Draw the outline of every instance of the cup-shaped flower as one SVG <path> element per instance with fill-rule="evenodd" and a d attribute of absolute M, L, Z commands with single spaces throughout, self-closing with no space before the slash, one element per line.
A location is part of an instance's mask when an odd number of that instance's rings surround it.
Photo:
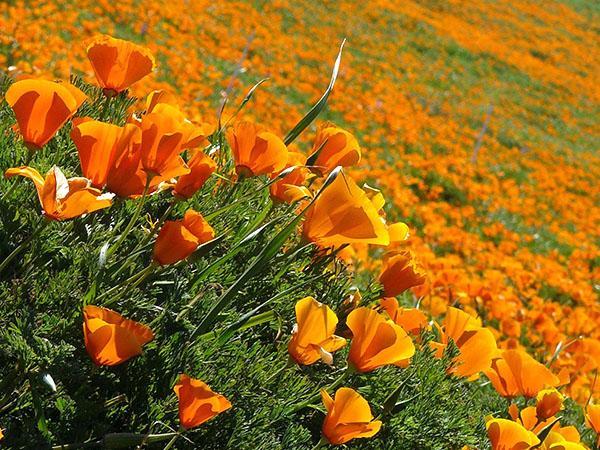
<path fill-rule="evenodd" d="M 179 415 L 181 426 L 186 429 L 194 428 L 211 419 L 221 413 L 229 409 L 232 405 L 223 395 L 213 392 L 207 384 L 200 380 L 192 378 L 185 374 L 181 374 L 178 381 L 173 389 L 179 401 Z"/>
<path fill-rule="evenodd" d="M 292 203 L 310 195 L 310 191 L 304 186 L 309 172 L 304 166 L 306 162 L 306 157 L 302 153 L 290 151 L 288 154 L 288 160 L 285 168 L 288 169 L 294 166 L 294 168 L 272 184 L 270 187 L 270 195 L 273 200 L 286 203 Z M 277 174 L 272 174 L 272 179 L 278 176 Z"/>
<path fill-rule="evenodd" d="M 324 390 L 321 390 L 321 394 L 322 400 L 327 412 L 322 428 L 323 435 L 331 445 L 340 445 L 356 438 L 366 438 L 374 436 L 381 428 L 382 422 L 374 419 L 367 401 L 357 392 L 351 388 L 343 387 L 337 390 L 334 399 Z"/>
<path fill-rule="evenodd" d="M 95 74 L 98 83 L 109 96 L 123 91 L 152 72 L 155 66 L 155 61 L 148 49 L 131 42 L 107 36 L 97 36 L 87 45 L 87 55 Z"/>
<path fill-rule="evenodd" d="M 540 443 L 540 441 L 534 433 L 526 429 L 518 423 L 510 420 L 497 418 L 486 421 L 487 432 L 492 446 L 492 450 L 527 450 Z"/>
<path fill-rule="evenodd" d="M 298 301 L 295 306 L 296 320 L 292 337 L 288 345 L 288 351 L 293 360 L 302 365 L 311 365 L 320 359 L 329 364 L 333 363 L 332 353 L 346 345 L 346 340 L 333 334 L 335 331 L 338 320 L 334 312 L 327 306 L 309 296 Z"/>
<path fill-rule="evenodd" d="M 176 197 L 184 199 L 189 199 L 200 189 L 216 169 L 216 164 L 214 160 L 201 151 L 197 151 L 188 162 L 187 164 L 190 169 L 190 173 L 180 176 L 174 187 L 173 192 Z"/>
<path fill-rule="evenodd" d="M 596 433 L 597 437 L 597 446 L 600 446 L 600 404 L 592 404 L 590 403 L 587 407 L 585 413 L 586 424 Z"/>
<path fill-rule="evenodd" d="M 588 447 L 582 444 L 577 442 L 561 441 L 562 442 L 557 442 L 550 445 L 549 444 L 548 450 L 588 450 Z"/>
<path fill-rule="evenodd" d="M 559 378 L 555 375 L 544 365 L 538 362 L 525 351 L 516 349 L 503 350 L 500 357 L 493 360 L 491 368 L 485 371 L 485 373 L 498 393 L 503 397 L 512 398 L 521 395 L 531 398 L 535 397 L 542 389 L 546 388 L 557 387 L 560 383 Z"/>
<path fill-rule="evenodd" d="M 129 143 L 131 136 L 131 131 L 125 128 L 112 124 L 89 119 L 74 120 L 74 125 L 71 133 L 71 137 L 77 149 L 81 165 L 83 175 L 91 181 L 92 186 L 99 188 L 104 187 L 107 181 L 109 172 L 112 168 L 116 157 L 121 154 Z"/>
<path fill-rule="evenodd" d="M 198 147 L 203 144 L 208 143 L 207 136 L 212 132 L 212 127 L 206 123 L 197 123 L 193 122 L 186 117 L 182 111 L 172 104 L 160 100 L 163 96 L 154 91 L 147 100 L 148 109 L 146 113 L 155 113 L 170 117 L 178 124 L 183 136 L 181 147 L 184 150 Z M 154 97 L 159 97 L 158 101 Z"/>
<path fill-rule="evenodd" d="M 426 280 L 426 274 L 422 268 L 418 266 L 413 255 L 408 251 L 392 251 L 387 253 L 384 257 L 382 270 L 379 276 L 379 280 L 384 289 L 384 295 L 387 297 L 393 297 L 398 295 L 410 288 L 424 284 Z"/>
<path fill-rule="evenodd" d="M 122 363 L 133 357 L 142 353 L 142 346 L 154 339 L 154 334 L 147 326 L 125 318 L 116 312 L 109 309 L 95 306 L 88 305 L 83 308 L 83 332 L 86 349 L 93 362 L 98 365 L 114 366 Z"/>
<path fill-rule="evenodd" d="M 248 177 L 263 175 L 267 175 L 281 171 L 285 166 L 288 160 L 288 151 L 286 146 L 282 140 L 274 134 L 253 123 L 245 121 L 241 121 L 236 123 L 228 132 L 227 139 L 232 152 L 236 167 L 236 171 L 239 176 Z"/>
<path fill-rule="evenodd" d="M 380 306 L 396 324 L 400 326 L 409 333 L 415 335 L 419 335 L 422 330 L 428 327 L 428 320 L 426 315 L 421 310 L 414 308 L 404 308 L 400 307 L 396 298 L 392 297 L 380 299 Z"/>
<path fill-rule="evenodd" d="M 357 164 L 361 158 L 361 153 L 359 145 L 355 137 L 349 132 L 330 123 L 325 122 L 319 126 L 312 150 L 313 154 L 318 152 L 317 156 L 313 164 L 312 170 L 321 175 L 328 173 L 337 166 L 348 167 Z"/>
<path fill-rule="evenodd" d="M 559 391 L 554 388 L 541 390 L 536 397 L 536 415 L 539 420 L 544 420 L 550 418 L 563 409 L 564 396 Z"/>
<path fill-rule="evenodd" d="M 13 83 L 8 89 L 5 95 L 5 99 L 15 113 L 20 133 L 26 146 L 31 150 L 36 150 L 44 146 L 73 115 L 86 99 L 85 94 L 71 84 L 56 82 L 40 79 L 25 79 Z"/>
<path fill-rule="evenodd" d="M 162 265 L 169 265 L 187 258 L 195 251 L 200 244 L 210 241 L 215 237 L 215 233 L 213 229 L 203 217 L 200 213 L 191 209 L 185 212 L 184 219 L 177 221 L 166 221 L 159 233 L 154 247 L 153 260 Z"/>
<path fill-rule="evenodd" d="M 141 130 L 136 124 L 128 123 L 123 128 L 123 135 L 122 140 L 127 143 L 118 151 L 110 168 L 107 173 L 106 189 L 114 193 L 120 197 L 136 197 L 143 194 L 146 183 L 146 174 L 143 170 L 141 164 Z"/>
<path fill-rule="evenodd" d="M 348 358 L 351 365 L 359 372 L 369 372 L 383 366 L 392 364 L 406 367 L 407 360 L 415 354 L 415 347 L 411 339 L 403 328 L 372 309 L 365 307 L 359 307 L 351 312 L 348 316 L 346 322 L 353 335 Z"/>
<path fill-rule="evenodd" d="M 108 207 L 112 204 L 113 194 L 104 194 L 100 191 L 90 186 L 89 180 L 78 177 L 67 179 L 59 168 L 55 166 L 47 172 L 45 179 L 35 169 L 27 166 L 8 169 L 4 174 L 8 178 L 18 175 L 30 178 L 35 185 L 44 216 L 49 219 L 58 221 L 65 220 Z"/>
<path fill-rule="evenodd" d="M 481 322 L 464 311 L 451 307 L 447 311 L 443 324 L 443 328 L 437 328 L 440 334 L 441 342 L 431 342 L 430 346 L 436 351 L 436 356 L 441 357 L 447 346 L 450 338 L 452 339 L 460 352 L 455 358 L 448 372 L 461 377 L 477 377 L 480 372 L 487 370 L 491 367 L 492 359 L 497 356 L 498 351 L 496 341 L 490 330 L 481 326 Z"/>
<path fill-rule="evenodd" d="M 363 190 L 359 188 L 351 178 L 340 172 L 336 178 L 328 185 L 307 211 L 303 227 L 303 235 L 305 239 L 323 248 L 336 247 L 346 244 L 359 243 L 385 245 L 390 244 L 390 236 L 386 226 L 377 209 Z"/>

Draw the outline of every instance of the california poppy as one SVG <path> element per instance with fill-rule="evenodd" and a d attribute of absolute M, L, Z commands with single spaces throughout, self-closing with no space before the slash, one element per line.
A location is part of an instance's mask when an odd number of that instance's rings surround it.
<path fill-rule="evenodd" d="M 376 208 L 363 190 L 359 188 L 351 178 L 340 172 L 336 178 L 328 185 L 307 211 L 303 227 L 303 235 L 306 240 L 316 243 L 319 247 L 337 247 L 344 244 L 359 243 L 383 245 L 388 245 L 390 241 L 389 233 L 383 220 L 379 215 Z"/>
<path fill-rule="evenodd" d="M 379 280 L 384 289 L 384 295 L 388 297 L 393 297 L 398 295 L 410 288 L 421 285 L 426 282 L 426 273 L 417 265 L 413 255 L 407 251 L 390 251 L 384 257 L 383 264 L 383 268 L 379 276 Z"/>
<path fill-rule="evenodd" d="M 162 265 L 166 265 L 174 263 L 187 258 L 195 251 L 200 244 L 207 242 L 213 239 L 215 235 L 214 231 L 201 214 L 191 209 L 185 212 L 184 219 L 177 221 L 166 221 L 159 233 L 154 248 L 153 260 Z"/>
<path fill-rule="evenodd" d="M 392 297 L 380 299 L 380 306 L 396 324 L 401 326 L 406 331 L 414 335 L 418 335 L 421 331 L 423 329 L 427 328 L 428 322 L 427 316 L 420 310 L 415 308 L 404 308 L 400 307 L 396 298 Z"/>
<path fill-rule="evenodd" d="M 126 142 L 126 146 L 120 147 L 114 158 L 113 162 L 110 168 L 107 172 L 106 189 L 114 193 L 120 197 L 135 197 L 143 194 L 146 183 L 146 174 L 143 170 L 141 164 L 141 130 L 137 125 L 129 123 L 123 127 L 123 135 L 122 139 Z M 154 177 L 153 182 L 157 180 Z"/>
<path fill-rule="evenodd" d="M 489 379 L 496 390 L 501 396 L 511 398 L 519 395 L 523 395 L 530 398 L 535 397 L 543 388 L 556 387 L 560 383 L 559 379 L 544 365 L 540 363 L 533 358 L 526 352 L 522 350 L 512 349 L 502 351 L 500 357 L 493 360 L 491 368 L 484 372 Z"/>
<path fill-rule="evenodd" d="M 187 199 L 192 197 L 204 184 L 208 178 L 212 175 L 216 168 L 216 164 L 214 160 L 201 151 L 197 151 L 188 162 L 187 164 L 190 169 L 190 173 L 180 176 L 173 190 L 174 195 L 180 198 Z"/>
<path fill-rule="evenodd" d="M 178 381 L 173 389 L 179 401 L 179 415 L 181 426 L 188 429 L 198 426 L 225 411 L 231 408 L 231 404 L 223 395 L 213 392 L 208 385 L 200 380 L 192 378 L 185 374 L 181 374 Z"/>
<path fill-rule="evenodd" d="M 338 320 L 335 314 L 328 306 L 318 302 L 313 297 L 307 297 L 298 301 L 295 306 L 296 316 L 296 322 L 288 348 L 289 355 L 299 364 L 310 365 L 321 359 L 328 364 L 334 363 L 332 353 L 346 345 L 346 340 L 334 334 Z"/>
<path fill-rule="evenodd" d="M 492 450 L 527 450 L 540 443 L 536 435 L 519 424 L 510 420 L 497 418 L 499 419 L 492 419 L 486 422 L 487 433 L 492 446 Z"/>
<path fill-rule="evenodd" d="M 450 339 L 454 341 L 460 353 L 454 360 L 449 372 L 461 377 L 473 377 L 490 368 L 493 359 L 498 352 L 495 338 L 489 329 L 481 326 L 481 322 L 467 313 L 451 306 L 447 311 L 443 324 L 443 329 L 438 327 L 440 334 L 441 342 L 431 342 L 430 346 L 436 350 L 436 356 L 441 357 Z"/>
<path fill-rule="evenodd" d="M 596 433 L 597 437 L 597 445 L 600 446 L 600 404 L 589 404 L 586 408 L 586 412 L 585 416 L 587 425 Z"/>
<path fill-rule="evenodd" d="M 26 166 L 8 169 L 4 174 L 8 178 L 18 175 L 30 178 L 34 183 L 43 210 L 44 216 L 51 220 L 65 220 L 108 207 L 112 204 L 113 194 L 104 194 L 100 191 L 90 186 L 89 180 L 79 177 L 67 179 L 58 167 L 51 168 L 44 179 L 34 168 Z"/>
<path fill-rule="evenodd" d="M 142 346 L 154 339 L 154 333 L 146 326 L 132 320 L 126 319 L 116 312 L 109 309 L 95 306 L 88 305 L 83 308 L 84 321 L 83 326 L 84 339 L 87 352 L 95 364 L 100 365 L 114 366 L 122 363 L 129 359 L 142 353 Z"/>
<path fill-rule="evenodd" d="M 74 115 L 77 110 L 87 98 L 84 93 L 74 86 L 68 83 L 62 83 L 39 79 L 25 79 L 13 83 L 8 89 L 4 97 L 14 111 L 21 135 L 26 146 L 31 150 L 36 150 L 44 146 L 69 119 Z"/>
<path fill-rule="evenodd" d="M 322 428 L 323 435 L 331 445 L 340 445 L 356 438 L 366 438 L 371 437 L 378 433 L 382 425 L 381 421 L 375 420 L 371 412 L 368 402 L 357 392 L 351 388 L 344 387 L 337 389 L 334 400 L 325 390 L 321 390 L 321 394 L 322 400 L 327 412 Z"/>
<path fill-rule="evenodd" d="M 227 139 L 235 161 L 237 175 L 248 177 L 270 174 L 281 171 L 285 166 L 288 159 L 288 152 L 287 148 L 282 140 L 274 134 L 255 124 L 247 121 L 242 121 L 235 124 L 229 131 L 227 135 Z"/>
<path fill-rule="evenodd" d="M 155 61 L 148 49 L 131 42 L 107 36 L 98 36 L 87 45 L 87 55 L 96 76 L 97 81 L 107 94 L 113 95 L 126 89 L 150 73 L 155 67 Z"/>
<path fill-rule="evenodd" d="M 414 344 L 404 329 L 374 310 L 366 307 L 359 307 L 351 312 L 348 316 L 346 322 L 352 333 L 352 340 L 348 359 L 352 366 L 359 372 L 370 372 L 382 366 L 391 364 L 405 366 L 408 359 L 414 355 L 415 351 Z"/>
<path fill-rule="evenodd" d="M 355 137 L 349 132 L 330 123 L 326 122 L 319 126 L 313 146 L 313 154 L 319 152 L 314 162 L 312 170 L 321 175 L 328 173 L 338 166 L 348 167 L 357 164 L 361 158 L 361 153 L 359 145 Z"/>
<path fill-rule="evenodd" d="M 302 153 L 290 151 L 285 169 L 294 168 L 270 186 L 270 194 L 272 199 L 282 202 L 288 203 L 292 203 L 306 197 L 310 196 L 310 191 L 303 185 L 306 181 L 308 174 L 308 169 L 304 167 L 306 162 L 306 158 Z M 272 179 L 278 176 L 278 174 L 272 174 Z"/>
<path fill-rule="evenodd" d="M 536 414 L 539 420 L 544 420 L 550 418 L 560 411 L 563 407 L 564 396 L 554 388 L 541 390 L 536 397 Z"/>
<path fill-rule="evenodd" d="M 109 172 L 112 168 L 115 158 L 122 153 L 125 147 L 129 144 L 130 136 L 130 132 L 122 127 L 112 124 L 89 119 L 81 119 L 75 121 L 71 133 L 71 137 L 77 148 L 82 169 L 83 175 L 89 179 L 94 187 L 101 188 L 106 184 Z"/>
<path fill-rule="evenodd" d="M 548 450 L 588 450 L 588 447 L 585 446 L 580 443 L 575 442 L 561 441 L 563 442 L 559 442 L 551 444 L 548 448 Z"/>

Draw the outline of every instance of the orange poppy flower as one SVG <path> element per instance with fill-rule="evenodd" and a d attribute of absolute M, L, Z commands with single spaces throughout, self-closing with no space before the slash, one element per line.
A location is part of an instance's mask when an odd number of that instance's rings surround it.
<path fill-rule="evenodd" d="M 231 403 L 222 395 L 212 391 L 209 386 L 200 380 L 192 378 L 185 374 L 181 374 L 178 381 L 173 389 L 179 401 L 179 415 L 181 426 L 187 429 L 193 428 L 200 425 L 232 407 Z"/>
<path fill-rule="evenodd" d="M 51 220 L 59 221 L 69 219 L 104 208 L 109 207 L 112 203 L 113 194 L 104 194 L 100 191 L 89 186 L 89 180 L 79 177 L 67 179 L 58 167 L 51 168 L 44 179 L 34 168 L 26 166 L 8 169 L 4 174 L 8 178 L 18 175 L 30 178 L 34 183 L 45 217 Z"/>
<path fill-rule="evenodd" d="M 192 197 L 204 184 L 216 169 L 216 164 L 214 160 L 201 151 L 197 151 L 187 164 L 190 169 L 190 173 L 180 176 L 174 187 L 173 192 L 178 198 L 188 199 Z"/>
<path fill-rule="evenodd" d="M 142 353 L 142 347 L 154 338 L 153 332 L 146 326 L 132 320 L 126 319 L 116 312 L 109 309 L 95 306 L 88 305 L 83 308 L 84 321 L 83 326 L 84 339 L 87 352 L 95 364 L 100 365 L 114 366 L 122 363 L 129 359 Z"/>
<path fill-rule="evenodd" d="M 510 420 L 504 419 L 492 419 L 486 422 L 486 429 L 492 446 L 492 450 L 527 450 L 534 446 L 539 444 L 540 442 L 536 435 L 519 424 Z"/>
<path fill-rule="evenodd" d="M 84 176 L 90 179 L 92 185 L 101 189 L 105 185 L 110 171 L 114 163 L 115 158 L 120 155 L 128 144 L 131 138 L 131 130 L 111 124 L 89 119 L 74 120 L 74 125 L 71 133 L 71 137 L 77 148 L 82 170 Z"/>
<path fill-rule="evenodd" d="M 560 380 L 546 366 L 538 362 L 523 350 L 512 349 L 501 351 L 501 357 L 493 360 L 491 368 L 485 371 L 486 376 L 489 378 L 497 392 L 502 396 L 510 398 L 521 395 L 531 398 L 536 396 L 538 392 L 545 388 L 559 386 Z"/>
<path fill-rule="evenodd" d="M 338 166 L 348 167 L 357 164 L 361 158 L 361 153 L 359 145 L 355 137 L 349 132 L 330 123 L 326 122 L 321 124 L 318 129 L 313 146 L 312 153 L 319 152 L 312 169 L 321 176 L 331 171 Z"/>
<path fill-rule="evenodd" d="M 579 443 L 574 442 L 562 441 L 563 442 L 559 442 L 551 444 L 548 448 L 548 450 L 588 450 L 588 447 L 585 446 Z"/>
<path fill-rule="evenodd" d="M 169 103 L 164 102 L 160 100 L 165 95 L 155 94 L 160 91 L 154 91 L 147 100 L 148 109 L 146 113 L 154 113 L 161 114 L 173 118 L 178 124 L 182 133 L 183 137 L 181 145 L 182 149 L 192 149 L 208 143 L 207 137 L 212 133 L 212 126 L 206 123 L 195 123 L 190 120 L 175 106 Z M 156 95 L 160 98 L 155 100 Z"/>
<path fill-rule="evenodd" d="M 462 377 L 475 377 L 481 372 L 490 368 L 493 359 L 498 352 L 495 338 L 489 329 L 481 326 L 481 322 L 467 313 L 456 308 L 449 307 L 443 322 L 443 329 L 438 327 L 441 338 L 441 343 L 431 341 L 430 345 L 436 352 L 436 356 L 441 357 L 447 346 L 450 338 L 458 348 L 460 353 L 454 360 L 449 372 Z"/>
<path fill-rule="evenodd" d="M 406 331 L 414 335 L 419 335 L 422 329 L 428 328 L 428 320 L 426 315 L 421 310 L 414 308 L 400 308 L 397 298 L 392 297 L 380 299 L 380 303 L 381 307 L 396 324 L 400 326 Z"/>
<path fill-rule="evenodd" d="M 215 235 L 214 231 L 201 214 L 191 209 L 185 212 L 184 219 L 177 221 L 166 221 L 159 233 L 154 248 L 153 260 L 162 265 L 166 265 L 174 263 L 187 258 L 195 251 L 200 244 L 207 242 L 213 239 Z"/>
<path fill-rule="evenodd" d="M 123 127 L 123 140 L 126 140 L 127 144 L 118 150 L 115 156 L 113 163 L 107 173 L 106 188 L 109 191 L 114 193 L 120 197 L 133 197 L 142 195 L 146 182 L 146 175 L 141 166 L 141 130 L 137 125 L 129 123 Z"/>
<path fill-rule="evenodd" d="M 366 307 L 360 307 L 349 313 L 346 322 L 353 334 L 348 360 L 358 372 L 370 372 L 382 366 L 392 364 L 405 367 L 408 359 L 414 355 L 415 351 L 414 344 L 404 329 L 374 310 Z"/>
<path fill-rule="evenodd" d="M 31 150 L 36 150 L 44 146 L 69 119 L 74 115 L 77 110 L 87 98 L 84 93 L 74 86 L 68 83 L 62 83 L 39 79 L 25 79 L 13 83 L 8 89 L 4 97 L 14 111 L 21 135 L 26 146 Z"/>
<path fill-rule="evenodd" d="M 306 240 L 313 242 L 323 248 L 340 246 L 344 244 L 359 243 L 385 245 L 390 244 L 390 236 L 386 226 L 373 203 L 351 178 L 340 172 L 337 176 L 315 201 L 307 212 L 303 227 L 303 235 Z"/>
<path fill-rule="evenodd" d="M 597 445 L 600 446 L 600 404 L 589 404 L 586 409 L 586 413 L 585 417 L 586 419 L 586 423 L 597 435 Z"/>
<path fill-rule="evenodd" d="M 133 84 L 152 72 L 155 67 L 155 61 L 148 49 L 131 42 L 107 36 L 98 36 L 91 41 L 87 47 L 87 55 L 99 84 L 104 90 L 107 95 L 114 95 L 128 88 Z"/>
<path fill-rule="evenodd" d="M 563 409 L 564 396 L 554 388 L 541 390 L 536 397 L 536 415 L 538 419 L 543 420 L 550 418 Z"/>
<path fill-rule="evenodd" d="M 310 191 L 303 185 L 306 181 L 309 171 L 304 166 L 306 162 L 306 158 L 302 153 L 290 151 L 288 154 L 288 159 L 285 169 L 296 166 L 290 173 L 288 173 L 270 186 L 270 194 L 272 199 L 287 203 L 292 203 L 306 197 L 310 196 Z M 278 175 L 274 174 L 272 179 Z"/>
<path fill-rule="evenodd" d="M 379 282 L 383 285 L 384 291 L 384 295 L 388 297 L 395 297 L 410 288 L 424 284 L 426 280 L 426 273 L 417 264 L 411 252 L 407 251 L 393 251 L 387 253 L 384 257 L 382 271 L 379 276 Z"/>
<path fill-rule="evenodd" d="M 235 161 L 237 174 L 244 177 L 249 177 L 263 175 L 268 175 L 276 172 L 280 172 L 285 166 L 288 160 L 288 152 L 287 148 L 282 140 L 274 134 L 266 130 L 260 126 L 250 122 L 244 121 L 235 124 L 227 133 L 227 139 Z"/>
<path fill-rule="evenodd" d="M 310 365 L 321 359 L 328 364 L 333 364 L 333 353 L 346 345 L 346 340 L 333 334 L 335 331 L 338 320 L 335 314 L 328 306 L 318 302 L 313 297 L 307 297 L 298 301 L 295 306 L 296 320 L 292 337 L 288 345 L 288 351 L 290 355 L 299 365 Z"/>
<path fill-rule="evenodd" d="M 321 394 L 322 400 L 327 412 L 322 428 L 323 434 L 329 443 L 335 445 L 340 445 L 356 438 L 366 438 L 371 437 L 378 433 L 382 425 L 381 421 L 375 420 L 371 412 L 368 402 L 357 392 L 351 388 L 343 387 L 337 390 L 334 399 L 324 390 L 321 390 Z"/>

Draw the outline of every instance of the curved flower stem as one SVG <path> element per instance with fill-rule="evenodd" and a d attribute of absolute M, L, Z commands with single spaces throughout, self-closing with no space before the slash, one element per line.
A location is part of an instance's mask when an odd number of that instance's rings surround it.
<path fill-rule="evenodd" d="M 121 283 L 98 296 L 98 300 L 106 297 L 110 295 L 114 292 L 118 292 L 120 290 L 121 292 L 103 304 L 106 306 L 115 303 L 119 299 L 120 299 L 125 290 L 126 287 L 133 288 L 137 287 L 141 283 L 153 272 L 156 267 L 157 266 L 152 263 L 143 269 Z"/>
<path fill-rule="evenodd" d="M 325 437 L 321 437 L 321 438 L 317 443 L 312 449 L 313 450 L 317 450 L 324 447 L 324 446 L 328 444 L 328 442 Z"/>
<path fill-rule="evenodd" d="M 4 270 L 11 261 L 20 253 L 42 232 L 45 227 L 49 225 L 50 220 L 44 218 L 40 225 L 36 229 L 31 235 L 10 253 L 0 264 L 0 274 Z"/>
<path fill-rule="evenodd" d="M 355 370 L 349 365 L 340 376 L 336 380 L 326 387 L 321 389 L 332 390 L 338 387 L 348 376 L 348 375 Z M 298 411 L 319 400 L 321 396 L 320 392 L 321 390 L 320 388 L 318 393 L 314 395 L 307 400 L 299 404 L 294 406 L 289 412 L 290 414 Z"/>

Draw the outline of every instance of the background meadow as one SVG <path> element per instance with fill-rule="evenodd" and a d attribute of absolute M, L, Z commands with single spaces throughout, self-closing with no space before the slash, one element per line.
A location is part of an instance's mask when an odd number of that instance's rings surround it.
<path fill-rule="evenodd" d="M 11 1 L 0 4 L 0 69 L 11 77 L 25 74 L 75 80 L 93 99 L 86 114 L 100 114 L 102 101 L 86 56 L 84 41 L 102 32 L 146 46 L 156 58 L 157 71 L 134 85 L 130 94 L 143 99 L 154 88 L 171 92 L 189 117 L 216 126 L 219 111 L 227 98 L 226 113 L 232 113 L 254 83 L 267 77 L 239 116 L 262 123 L 283 137 L 324 92 L 341 40 L 347 39 L 336 85 L 319 120 L 330 120 L 355 134 L 364 159 L 347 173 L 384 193 L 387 220 L 406 222 L 411 231 L 407 244 L 427 273 L 427 284 L 401 295 L 401 304 L 418 306 L 434 318 L 442 317 L 449 306 L 458 306 L 481 318 L 492 331 L 500 348 L 523 348 L 569 381 L 562 391 L 571 398 L 564 422 L 578 427 L 590 447 L 595 435 L 584 426 L 582 404 L 600 397 L 600 382 L 595 382 L 600 364 L 600 187 L 599 140 L 600 88 L 599 6 L 590 1 L 432 1 L 314 2 L 94 1 Z M 212 304 L 271 240 L 272 232 L 247 236 L 275 213 L 286 223 L 293 218 L 293 210 L 271 208 L 267 193 L 216 215 L 210 225 L 228 237 L 195 263 L 169 269 L 119 299 L 119 313 L 156 326 L 155 332 L 169 338 L 147 345 L 146 355 L 110 372 L 92 367 L 80 340 L 80 305 L 109 228 L 132 214 L 135 205 L 124 204 L 118 215 L 73 222 L 66 228 L 52 225 L 22 261 L 23 279 L 1 280 L 0 288 L 0 428 L 8 426 L 14 448 L 31 448 L 94 440 L 115 432 L 164 433 L 177 424 L 177 399 L 170 394 L 174 375 L 182 365 L 227 395 L 238 408 L 188 436 L 205 448 L 312 448 L 318 439 L 322 413 L 305 407 L 290 419 L 289 410 L 313 395 L 318 386 L 334 382 L 340 373 L 311 366 L 300 371 L 285 368 L 286 347 L 294 319 L 293 305 L 301 296 L 312 295 L 339 309 L 352 286 L 358 286 L 368 302 L 377 298 L 366 274 L 380 271 L 382 249 L 355 248 L 348 267 L 338 262 L 325 276 L 321 269 L 332 261 L 306 269 L 312 255 L 293 240 L 238 297 L 222 324 L 236 324 L 244 314 L 275 296 L 267 313 L 226 340 L 211 340 L 182 352 L 184 341 Z M 369 378 L 350 376 L 371 404 L 382 405 L 395 386 L 404 386 L 396 413 L 378 439 L 354 441 L 351 448 L 487 448 L 484 415 L 506 415 L 507 404 L 483 378 L 473 384 L 444 374 L 448 361 L 420 351 L 406 371 L 384 368 Z M 17 202 L 1 205 L 0 254 L 6 254 L 29 235 L 40 212 L 31 183 L 23 181 L 16 191 Z M 35 163 L 46 171 L 58 159 L 75 176 L 79 162 L 65 129 Z M 179 219 L 188 206 L 209 213 L 257 188 L 261 182 L 250 181 L 239 191 L 202 195 L 173 210 Z M 2 103 L 1 171 L 24 160 L 25 151 L 9 131 L 11 111 Z M 170 206 L 165 197 L 148 200 L 153 213 L 141 219 L 145 229 Z M 309 154 L 315 131 L 314 123 L 292 146 Z M 135 263 L 113 278 L 116 284 L 148 263 L 141 253 Z M 241 243 L 240 251 L 213 271 L 210 262 Z M 125 100 L 118 98 L 111 109 L 111 120 L 124 121 Z M 59 388 L 50 393 L 40 377 L 50 372 Z M 194 444 L 180 438 L 175 448 L 194 448 Z M 168 310 L 189 311 L 173 319 Z M 144 228 L 133 231 L 142 240 Z"/>

